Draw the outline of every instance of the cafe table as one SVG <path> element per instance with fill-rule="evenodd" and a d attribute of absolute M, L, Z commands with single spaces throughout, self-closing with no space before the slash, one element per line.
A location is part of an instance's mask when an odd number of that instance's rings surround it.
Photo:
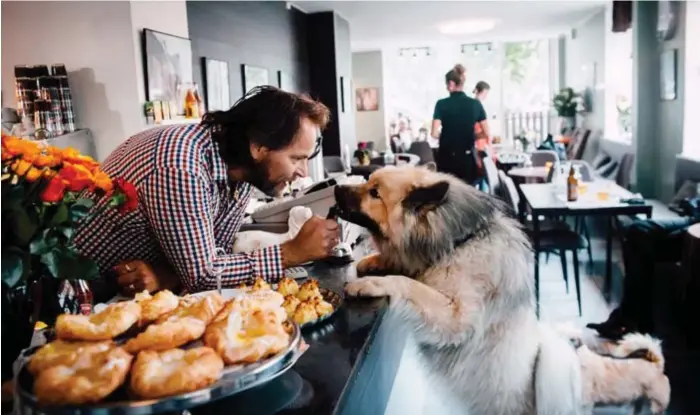
<path fill-rule="evenodd" d="M 528 167 L 517 167 L 509 169 L 507 172 L 508 175 L 514 178 L 520 179 L 519 182 L 531 183 L 532 182 L 545 182 L 548 175 L 548 171 L 547 167 L 543 166 L 530 166 Z"/>
<path fill-rule="evenodd" d="M 539 252 L 539 226 L 541 217 L 594 216 L 604 217 L 607 223 L 606 238 L 606 251 L 604 295 L 609 299 L 612 276 L 612 238 L 614 233 L 613 224 L 614 217 L 621 215 L 634 215 L 643 214 L 650 218 L 652 214 L 652 206 L 646 203 L 638 204 L 625 203 L 625 199 L 632 199 L 635 195 L 610 180 L 596 179 L 591 182 L 585 183 L 581 189 L 581 193 L 577 202 L 567 202 L 565 192 L 558 192 L 554 184 L 548 183 L 524 184 L 520 185 L 520 193 L 526 206 L 531 214 L 533 229 L 532 238 L 535 252 Z M 537 309 L 539 315 L 539 264 L 535 257 L 535 282 Z"/>

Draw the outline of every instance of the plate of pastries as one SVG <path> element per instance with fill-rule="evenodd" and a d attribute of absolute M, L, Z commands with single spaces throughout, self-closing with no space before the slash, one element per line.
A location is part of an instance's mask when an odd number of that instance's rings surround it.
<path fill-rule="evenodd" d="M 335 313 L 342 303 L 342 297 L 333 291 L 319 286 L 318 280 L 310 278 L 300 283 L 292 278 L 283 278 L 278 283 L 271 285 L 261 278 L 257 278 L 252 285 L 241 285 L 238 289 L 245 293 L 254 293 L 260 290 L 273 290 L 282 295 L 284 299 L 282 305 L 289 319 L 299 325 L 301 329 L 315 325 L 328 319 Z"/>
<path fill-rule="evenodd" d="M 109 304 L 99 312 L 88 316 L 64 314 L 58 317 L 55 326 L 56 339 L 25 353 L 28 358 L 19 374 L 18 385 L 20 407 L 50 408 L 49 412 L 74 413 L 149 413 L 167 410 L 180 410 L 239 392 L 273 378 L 291 367 L 304 350 L 298 325 L 289 319 L 283 305 L 285 300 L 282 294 L 270 289 L 260 289 L 227 299 L 216 291 L 178 296 L 167 290 L 151 295 L 144 291 L 131 300 Z"/>

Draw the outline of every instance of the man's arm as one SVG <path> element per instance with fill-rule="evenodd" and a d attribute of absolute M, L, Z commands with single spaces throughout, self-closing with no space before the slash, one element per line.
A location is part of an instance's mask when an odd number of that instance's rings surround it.
<path fill-rule="evenodd" d="M 481 128 L 481 135 L 488 140 L 490 133 L 486 113 L 484 108 L 481 102 L 477 101 L 478 107 L 477 121 Z"/>
<path fill-rule="evenodd" d="M 435 107 L 433 117 L 430 134 L 432 138 L 436 139 L 440 139 L 441 125 L 441 120 L 440 101 L 438 101 Z"/>
<path fill-rule="evenodd" d="M 188 170 L 176 168 L 162 168 L 148 178 L 141 189 L 140 197 L 151 227 L 164 253 L 180 278 L 184 287 L 190 292 L 215 289 L 217 285 L 215 271 L 220 273 L 223 287 L 232 287 L 241 283 L 245 283 L 258 276 L 264 277 L 268 282 L 275 282 L 283 276 L 282 252 L 280 246 L 274 246 L 247 253 L 228 255 L 216 255 L 216 249 L 211 211 L 211 204 L 208 182 L 197 174 Z M 229 247 L 218 247 L 228 250 Z"/>

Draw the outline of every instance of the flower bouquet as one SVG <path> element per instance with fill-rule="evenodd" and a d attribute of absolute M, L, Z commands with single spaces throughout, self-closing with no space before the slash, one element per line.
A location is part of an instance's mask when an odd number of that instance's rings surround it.
<path fill-rule="evenodd" d="M 50 320 L 67 308 L 63 305 L 56 306 L 59 282 L 93 279 L 100 274 L 96 262 L 80 253 L 72 241 L 78 224 L 87 217 L 109 209 L 117 209 L 124 213 L 134 210 L 138 203 L 134 186 L 124 180 L 111 178 L 100 169 L 99 163 L 71 148 L 63 149 L 42 145 L 37 142 L 3 135 L 1 159 L 2 223 L 2 293 L 3 333 L 15 324 L 14 335 L 22 339 L 23 326 L 27 325 L 32 329 L 37 319 Z M 3 361 L 7 358 L 3 349 Z"/>

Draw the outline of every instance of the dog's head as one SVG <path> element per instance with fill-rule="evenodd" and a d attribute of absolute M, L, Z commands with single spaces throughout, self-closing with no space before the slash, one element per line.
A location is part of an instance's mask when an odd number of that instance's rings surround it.
<path fill-rule="evenodd" d="M 368 229 L 380 246 L 391 246 L 397 251 L 410 253 L 422 262 L 430 264 L 450 253 L 458 246 L 487 232 L 489 225 L 500 206 L 496 200 L 454 177 L 419 167 L 402 166 L 383 168 L 374 172 L 365 184 L 350 186 L 336 186 L 335 193 L 340 217 Z"/>

